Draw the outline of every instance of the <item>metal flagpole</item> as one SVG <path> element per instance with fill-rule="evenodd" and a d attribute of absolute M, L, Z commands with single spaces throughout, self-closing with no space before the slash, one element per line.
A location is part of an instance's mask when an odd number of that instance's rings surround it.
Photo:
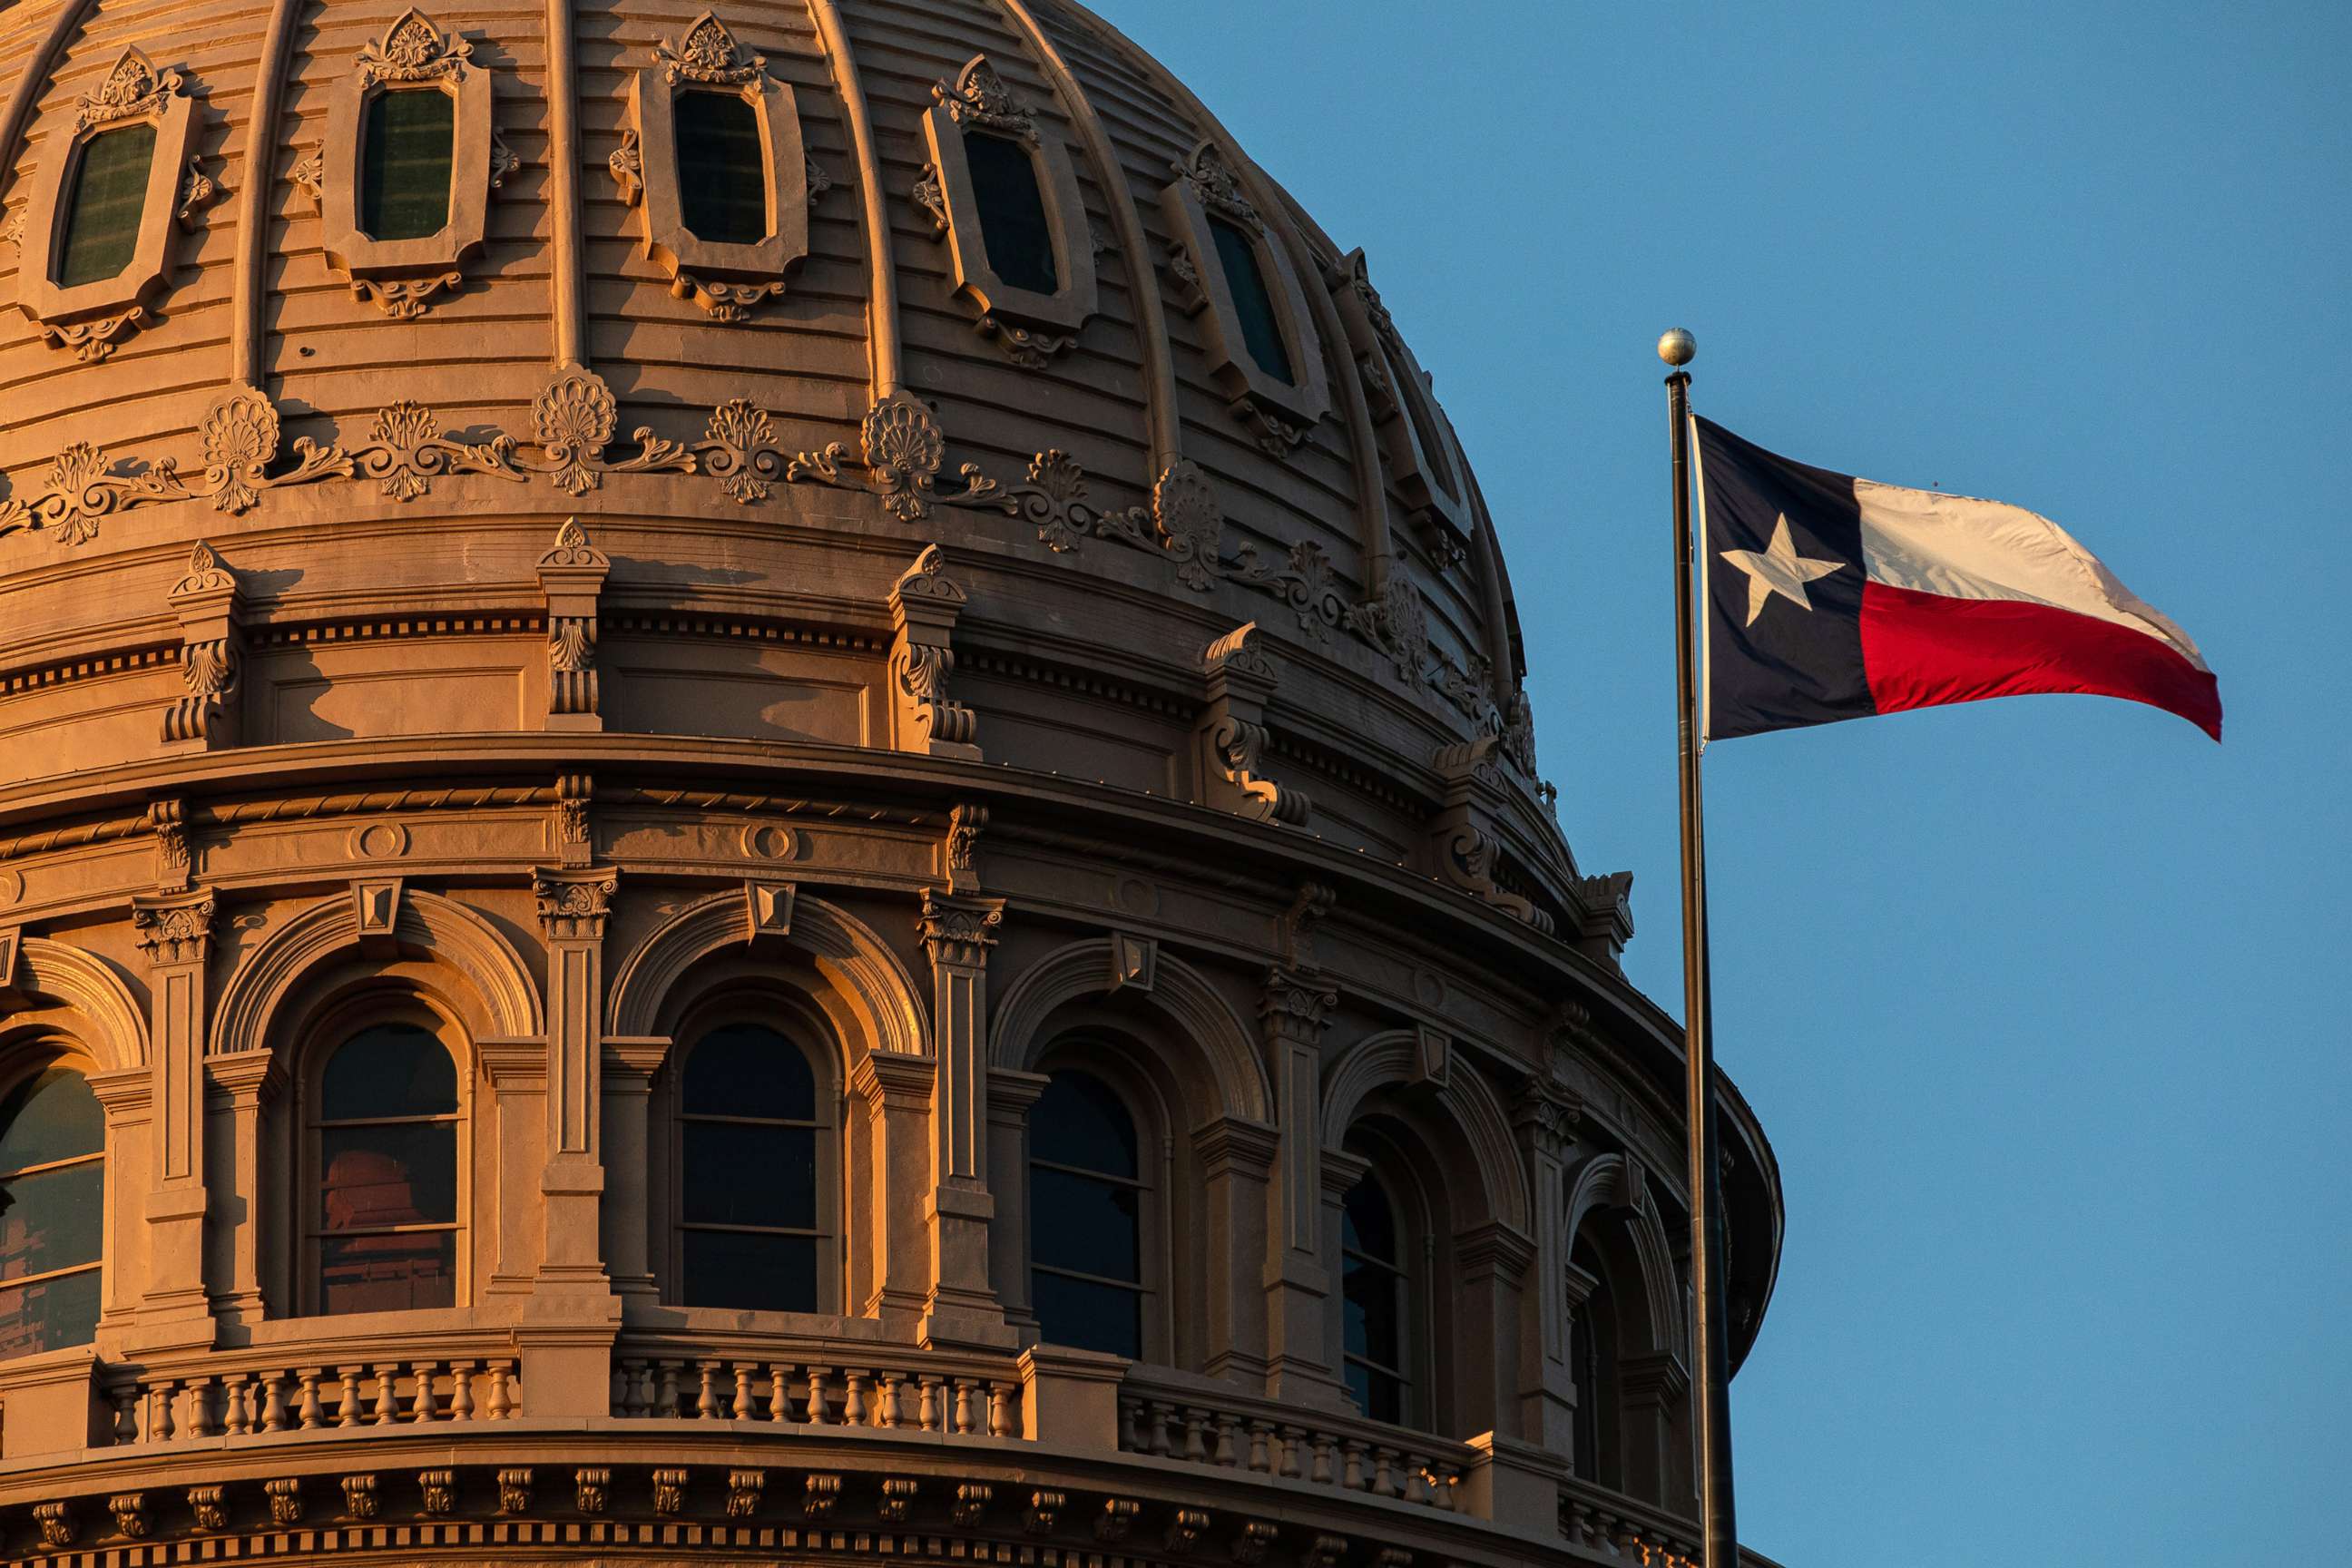
<path fill-rule="evenodd" d="M 1724 1244 L 1711 1037 L 1711 1010 L 1697 690 L 1694 660 L 1694 544 L 1691 517 L 1691 436 L 1686 365 L 1696 354 L 1695 339 L 1676 328 L 1661 337 L 1657 353 L 1674 370 L 1667 379 L 1672 430 L 1684 973 L 1685 997 L 1686 1110 L 1695 1313 L 1692 1352 L 1698 1385 L 1700 1496 L 1704 1568 L 1738 1568 L 1738 1552 L 1728 1405 L 1728 1338 L 1722 1265 Z"/>

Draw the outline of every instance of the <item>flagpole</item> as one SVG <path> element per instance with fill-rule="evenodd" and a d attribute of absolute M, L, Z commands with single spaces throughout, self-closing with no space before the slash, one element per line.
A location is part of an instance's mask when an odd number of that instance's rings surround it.
<path fill-rule="evenodd" d="M 1684 368 L 1696 354 L 1695 339 L 1675 328 L 1659 340 L 1658 355 L 1674 369 L 1668 377 L 1672 447 L 1687 1127 L 1694 1310 L 1693 1370 L 1696 1380 L 1703 1568 L 1738 1568 L 1728 1405 L 1728 1338 L 1722 1264 L 1724 1247 L 1711 1037 L 1711 1005 L 1697 686 L 1694 666 L 1694 543 L 1691 520 L 1689 375 Z"/>

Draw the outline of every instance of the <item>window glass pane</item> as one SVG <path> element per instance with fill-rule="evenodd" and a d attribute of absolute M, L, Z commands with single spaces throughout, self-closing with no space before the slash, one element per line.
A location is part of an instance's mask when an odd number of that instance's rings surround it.
<path fill-rule="evenodd" d="M 15 1279 L 100 1261 L 102 1247 L 103 1162 L 95 1160 L 0 1182 L 0 1279 Z"/>
<path fill-rule="evenodd" d="M 816 1311 L 817 1240 L 810 1237 L 688 1230 L 683 1234 L 685 1301 L 688 1305 L 737 1309 Z"/>
<path fill-rule="evenodd" d="M 1393 1264 L 1399 1260 L 1395 1222 L 1386 1194 L 1374 1179 L 1367 1176 L 1353 1187 L 1343 1201 L 1343 1246 L 1345 1249 Z"/>
<path fill-rule="evenodd" d="M 363 121 L 359 226 L 379 241 L 423 238 L 437 233 L 448 221 L 452 179 L 455 99 L 435 88 L 379 92 L 368 100 Z"/>
<path fill-rule="evenodd" d="M 963 144 L 989 265 L 1006 284 L 1041 293 L 1054 293 L 1059 286 L 1055 253 L 1034 159 L 1025 144 L 1007 137 L 978 132 L 967 133 Z"/>
<path fill-rule="evenodd" d="M 1031 1201 L 1033 1260 L 1038 1264 L 1125 1280 L 1140 1280 L 1139 1189 L 1045 1167 L 1033 1167 Z"/>
<path fill-rule="evenodd" d="M 1248 351 L 1264 373 L 1284 383 L 1296 384 L 1293 366 L 1281 330 L 1266 277 L 1261 267 L 1255 241 L 1239 226 L 1222 217 L 1212 216 L 1210 221 L 1221 264 Z"/>
<path fill-rule="evenodd" d="M 683 1125 L 683 1217 L 686 1222 L 814 1228 L 816 1225 L 815 1167 L 816 1133 L 814 1129 L 690 1121 Z"/>
<path fill-rule="evenodd" d="M 324 1238 L 320 1242 L 321 1268 L 320 1311 L 329 1314 L 449 1307 L 455 1304 L 456 1233 L 448 1231 Z"/>
<path fill-rule="evenodd" d="M 673 100 L 675 143 L 682 214 L 687 228 L 704 241 L 736 244 L 760 243 L 768 234 L 766 165 L 758 110 L 739 94 L 689 90 Z"/>
<path fill-rule="evenodd" d="M 1346 1369 L 1346 1379 L 1349 1391 L 1369 1418 L 1401 1425 L 1404 1419 L 1403 1384 L 1399 1379 L 1360 1363 L 1350 1363 Z"/>
<path fill-rule="evenodd" d="M 1129 1178 L 1139 1175 L 1138 1140 L 1134 1121 L 1120 1100 L 1100 1081 L 1080 1072 L 1055 1072 L 1028 1116 L 1032 1158 Z"/>
<path fill-rule="evenodd" d="M 778 1031 L 756 1025 L 732 1025 L 715 1029 L 697 1043 L 688 1059 L 682 1100 L 686 1113 L 808 1121 L 816 1120 L 814 1075 L 805 1056 Z"/>
<path fill-rule="evenodd" d="M 93 1093 L 79 1074 L 51 1068 L 21 1082 L 0 1104 L 0 1173 L 103 1151 L 103 1114 Z"/>
<path fill-rule="evenodd" d="M 101 132 L 82 145 L 64 208 L 68 217 L 56 281 L 68 288 L 116 277 L 129 265 L 135 253 L 157 133 L 153 124 L 137 123 Z"/>
<path fill-rule="evenodd" d="M 330 1129 L 321 1131 L 322 1188 L 321 1229 L 336 1231 L 393 1226 L 454 1222 L 457 1218 L 457 1127 L 451 1122 Z"/>
<path fill-rule="evenodd" d="M 1051 1342 L 1134 1358 L 1141 1356 L 1140 1292 L 1037 1270 L 1032 1275 L 1032 1305 L 1039 1321 L 1042 1337 Z"/>
<path fill-rule="evenodd" d="M 1350 1257 L 1343 1264 L 1345 1343 L 1347 1354 L 1364 1357 L 1390 1368 L 1402 1364 L 1400 1279 L 1393 1272 Z"/>
<path fill-rule="evenodd" d="M 427 1030 L 407 1023 L 376 1026 L 352 1037 L 333 1054 L 321 1078 L 322 1121 L 446 1114 L 457 1110 L 456 1066 L 447 1049 Z"/>
<path fill-rule="evenodd" d="M 100 1309 L 100 1272 L 95 1268 L 32 1285 L 0 1289 L 0 1359 L 89 1342 Z"/>

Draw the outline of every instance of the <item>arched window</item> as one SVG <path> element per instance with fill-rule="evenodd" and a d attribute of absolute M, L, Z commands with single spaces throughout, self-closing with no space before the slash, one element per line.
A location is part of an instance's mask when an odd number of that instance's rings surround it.
<path fill-rule="evenodd" d="M 1212 215 L 1209 223 L 1247 350 L 1263 372 L 1286 384 L 1296 384 L 1296 374 L 1255 238 L 1226 217 Z"/>
<path fill-rule="evenodd" d="M 435 88 L 380 91 L 367 100 L 362 124 L 360 226 L 364 235 L 380 241 L 419 239 L 437 234 L 448 222 L 456 144 L 457 99 Z"/>
<path fill-rule="evenodd" d="M 317 1182 L 311 1224 L 317 1312 L 326 1314 L 450 1307 L 458 1300 L 463 1235 L 460 1150 L 463 1117 L 456 1063 L 447 1047 L 431 1031 L 414 1023 L 394 1022 L 370 1026 L 339 1045 L 321 1069 L 310 1132 Z"/>
<path fill-rule="evenodd" d="M 703 1033 L 685 1056 L 678 1080 L 676 1148 L 678 1220 L 672 1276 L 681 1305 L 807 1312 L 826 1310 L 830 1272 L 824 1267 L 831 1189 L 830 1119 L 819 1101 L 817 1079 L 807 1055 L 778 1030 L 757 1023 L 727 1023 Z"/>
<path fill-rule="evenodd" d="M 1031 1300 L 1044 1340 L 1138 1359 L 1143 1354 L 1145 1297 L 1143 1214 L 1150 1194 L 1135 1119 L 1121 1099 L 1102 1081 L 1084 1072 L 1055 1071 L 1029 1113 L 1029 1230 L 1032 1259 Z"/>
<path fill-rule="evenodd" d="M 684 224 L 696 237 L 709 243 L 755 245 L 769 236 L 768 182 L 763 158 L 766 138 L 757 108 L 739 92 L 698 90 L 679 93 L 673 101 L 677 183 Z"/>
<path fill-rule="evenodd" d="M 1060 288 L 1053 236 L 1035 163 L 1027 147 L 1011 137 L 971 130 L 963 137 L 963 148 L 974 196 L 979 208 L 988 263 L 1004 283 L 1042 294 L 1052 294 Z"/>
<path fill-rule="evenodd" d="M 81 1075 L 52 1065 L 18 1080 L 0 1101 L 0 1358 L 89 1342 L 100 1307 L 104 1173 L 104 1119 L 95 1097 Z"/>
<path fill-rule="evenodd" d="M 96 133 L 79 147 L 70 179 L 64 229 L 57 253 L 56 283 L 69 288 L 115 278 L 131 262 L 137 248 L 158 131 L 154 123 L 138 122 Z"/>
<path fill-rule="evenodd" d="M 1342 1204 L 1341 1226 L 1345 1381 L 1357 1403 L 1370 1418 L 1401 1424 L 1411 1418 L 1412 1384 L 1410 1370 L 1415 1350 L 1404 1240 L 1391 1197 L 1377 1177 L 1367 1173 L 1348 1194 Z"/>
<path fill-rule="evenodd" d="M 1570 1258 L 1572 1287 L 1591 1286 L 1570 1310 L 1570 1371 L 1578 1392 L 1573 1431 L 1573 1471 L 1577 1478 L 1618 1490 L 1622 1487 L 1619 1427 L 1619 1352 L 1615 1302 L 1603 1262 L 1590 1241 L 1580 1235 L 1572 1245 Z"/>

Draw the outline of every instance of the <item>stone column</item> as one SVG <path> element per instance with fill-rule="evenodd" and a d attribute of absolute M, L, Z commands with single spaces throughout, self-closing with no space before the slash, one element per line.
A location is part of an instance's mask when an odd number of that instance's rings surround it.
<path fill-rule="evenodd" d="M 989 1283 L 988 1242 L 994 1210 L 986 1171 L 988 1008 L 987 956 L 1004 912 L 1002 899 L 926 890 L 919 926 L 934 974 L 933 1029 L 937 1056 L 930 1106 L 932 1184 L 927 1205 L 929 1233 L 930 1279 L 923 1325 L 925 1343 L 1008 1347 L 1014 1342 Z"/>
<path fill-rule="evenodd" d="M 878 1318 L 891 1335 L 911 1337 L 920 1329 L 929 1298 L 930 1248 L 929 1195 L 933 1187 L 930 1113 L 937 1058 L 897 1052 L 869 1051 L 852 1072 L 851 1089 L 866 1106 L 868 1123 L 868 1230 L 879 1239 L 870 1257 L 866 1299 L 856 1309 L 861 1314 Z"/>
<path fill-rule="evenodd" d="M 248 1327 L 267 1316 L 261 1273 L 261 1215 L 268 1205 L 262 1154 L 262 1119 L 285 1083 L 285 1074 L 273 1053 L 259 1050 L 209 1056 L 205 1062 L 209 1136 L 206 1150 L 209 1189 L 226 1197 L 208 1242 L 206 1277 L 212 1287 L 210 1301 L 213 1317 L 225 1325 Z"/>
<path fill-rule="evenodd" d="M 211 947 L 215 900 L 212 891 L 206 890 L 135 897 L 131 913 L 139 945 L 149 958 L 150 1023 L 154 1124 L 152 1173 L 142 1201 L 149 1229 L 147 1281 L 140 1310 L 142 1349 L 194 1348 L 212 1343 L 213 1324 L 205 1275 L 205 1222 L 207 1205 L 203 1064 L 207 1033 L 206 965 Z"/>
<path fill-rule="evenodd" d="M 1213 1375 L 1233 1376 L 1246 1384 L 1263 1384 L 1269 1367 L 1265 1294 L 1261 1271 L 1267 1255 L 1268 1188 L 1280 1144 L 1276 1130 L 1265 1124 L 1228 1117 L 1208 1123 L 1193 1135 L 1193 1150 L 1203 1182 L 1202 1208 L 1210 1270 L 1205 1342 L 1205 1370 Z"/>
<path fill-rule="evenodd" d="M 601 1155 L 603 1024 L 602 943 L 618 872 L 610 867 L 572 869 L 539 869 L 532 879 L 548 952 L 545 1158 L 541 1190 L 545 1198 L 543 1247 L 536 1268 L 536 1295 L 609 1296 L 599 1229 L 605 1174 Z"/>
<path fill-rule="evenodd" d="M 651 1079 L 665 1060 L 671 1043 L 667 1037 L 619 1038 L 607 1037 L 602 1050 L 602 1098 L 604 1148 L 610 1168 L 625 1172 L 648 1172 L 651 1156 L 650 1121 Z M 650 1252 L 653 1224 L 646 1181 L 621 1181 L 608 1186 L 603 1211 L 602 1247 L 613 1289 L 622 1299 L 625 1321 L 659 1300 Z"/>
<path fill-rule="evenodd" d="M 987 1080 L 989 1123 L 988 1172 L 995 1215 L 989 1257 L 992 1283 L 1007 1323 L 1019 1331 L 1034 1330 L 1035 1321 L 1030 1303 L 1028 1268 L 1027 1114 L 1048 1083 L 1046 1075 L 992 1068 Z"/>
<path fill-rule="evenodd" d="M 478 1300 L 527 1296 L 531 1292 L 541 1249 L 541 1187 L 545 1161 L 547 1047 L 541 1038 L 482 1040 L 478 1045 L 489 1090 L 488 1110 L 474 1117 L 474 1137 L 492 1139 L 495 1190 L 490 1202 L 473 1205 L 474 1224 L 488 1222 L 492 1227 L 488 1278 L 473 1292 Z"/>
<path fill-rule="evenodd" d="M 1533 1203 L 1535 1289 L 1527 1292 L 1520 1337 L 1519 1437 L 1563 1454 L 1570 1449 L 1576 1397 L 1568 1348 L 1569 1303 L 1567 1283 L 1571 1239 L 1565 1231 L 1565 1159 L 1580 1110 L 1571 1093 L 1539 1078 L 1529 1078 L 1514 1104 L 1514 1125 L 1530 1179 Z"/>
<path fill-rule="evenodd" d="M 1260 1003 L 1261 1028 L 1276 1098 L 1276 1154 L 1268 1195 L 1269 1246 L 1263 1276 L 1267 1342 L 1267 1391 L 1276 1397 L 1304 1396 L 1326 1404 L 1337 1395 L 1336 1365 L 1327 1350 L 1326 1310 L 1332 1278 L 1320 1237 L 1320 1039 L 1338 993 L 1316 970 L 1276 964 L 1268 971 Z"/>

